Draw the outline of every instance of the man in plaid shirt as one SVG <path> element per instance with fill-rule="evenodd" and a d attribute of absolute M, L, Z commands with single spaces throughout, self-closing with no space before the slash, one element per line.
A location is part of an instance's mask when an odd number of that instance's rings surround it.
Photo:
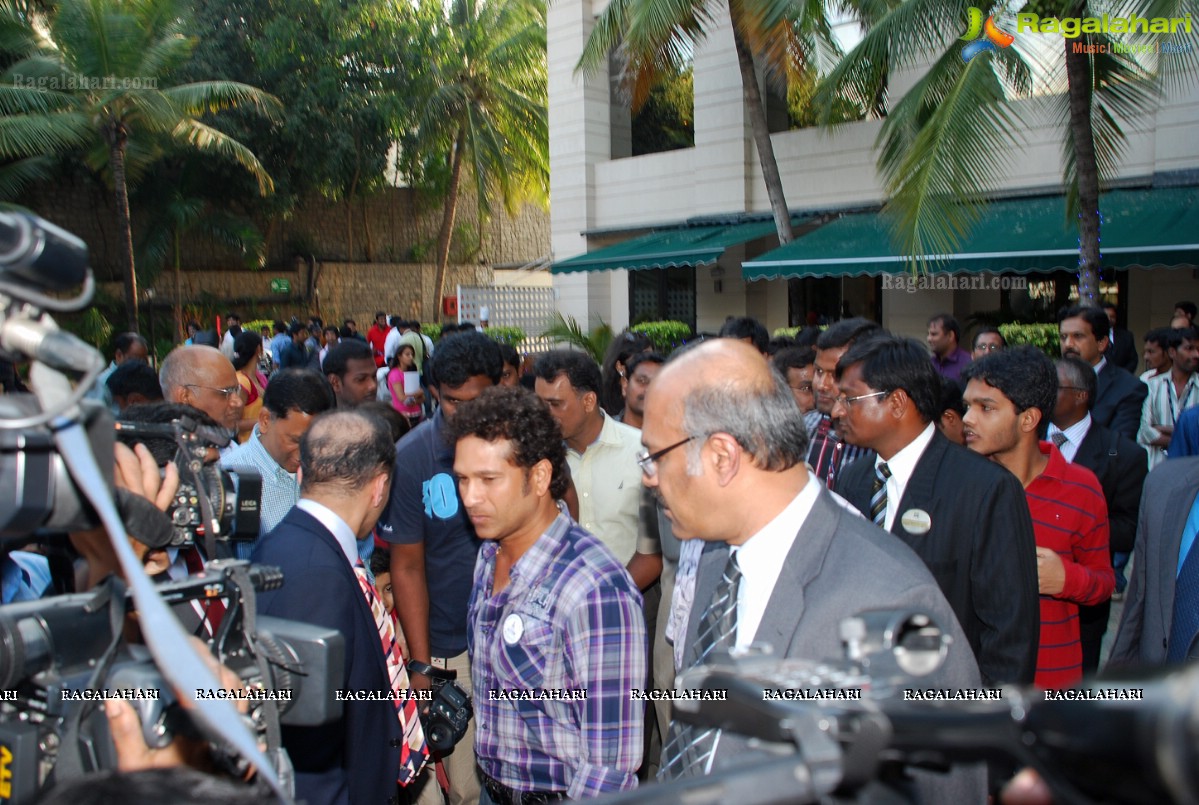
<path fill-rule="evenodd" d="M 468 647 L 471 655 L 476 722 L 475 751 L 483 782 L 482 804 L 515 805 L 569 798 L 576 799 L 634 787 L 642 758 L 644 705 L 633 699 L 632 690 L 645 687 L 647 668 L 645 624 L 639 591 L 621 562 L 601 542 L 574 522 L 556 502 L 566 490 L 565 449 L 559 429 L 545 404 L 521 388 L 493 388 L 459 409 L 451 425 L 456 442 L 454 469 L 462 502 L 483 544 L 476 565 L 470 602 Z"/>

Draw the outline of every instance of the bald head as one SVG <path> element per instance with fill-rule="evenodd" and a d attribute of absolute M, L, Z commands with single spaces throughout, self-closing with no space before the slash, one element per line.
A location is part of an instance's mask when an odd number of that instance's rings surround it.
<path fill-rule="evenodd" d="M 160 382 L 165 400 L 192 406 L 208 414 L 223 427 L 232 430 L 237 428 L 244 406 L 236 373 L 232 364 L 219 350 L 211 346 L 182 346 L 170 352 L 164 360 L 160 369 Z"/>
<path fill-rule="evenodd" d="M 786 470 L 804 461 L 807 448 L 806 430 L 785 380 L 756 349 L 746 343 L 730 339 L 715 339 L 688 350 L 665 366 L 647 392 L 645 417 L 676 425 L 686 435 L 695 437 L 694 444 L 710 434 L 719 432 L 731 434 L 759 468 L 771 471 Z"/>
<path fill-rule="evenodd" d="M 396 453 L 389 426 L 381 417 L 355 409 L 340 409 L 320 415 L 313 420 L 300 443 L 301 491 L 306 497 L 315 494 L 354 497 L 381 475 L 390 477 Z"/>

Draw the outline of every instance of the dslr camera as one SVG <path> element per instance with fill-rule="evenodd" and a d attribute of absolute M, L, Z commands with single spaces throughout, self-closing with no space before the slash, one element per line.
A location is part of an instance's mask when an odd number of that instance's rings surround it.
<path fill-rule="evenodd" d="M 421 713 L 421 722 L 430 751 L 440 753 L 448 752 L 464 737 L 473 715 L 473 707 L 468 694 L 456 681 L 457 672 L 436 667 L 413 660 L 408 663 L 408 671 L 428 676 L 431 681 L 432 701 Z"/>

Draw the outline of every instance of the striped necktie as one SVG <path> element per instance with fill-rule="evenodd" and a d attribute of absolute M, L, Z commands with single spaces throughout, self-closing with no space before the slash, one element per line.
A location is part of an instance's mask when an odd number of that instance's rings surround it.
<path fill-rule="evenodd" d="M 872 488 L 872 495 L 870 503 L 870 511 L 872 520 L 879 528 L 884 527 L 888 500 L 886 484 L 891 473 L 886 463 L 882 462 L 875 466 L 875 476 Z"/>
<path fill-rule="evenodd" d="M 394 701 L 404 738 L 401 752 L 399 774 L 397 780 L 402 786 L 411 783 L 421 771 L 430 754 L 419 718 L 417 701 L 409 696 L 411 686 L 391 615 L 387 612 L 370 579 L 363 562 L 359 558 L 354 567 L 354 573 L 366 598 L 379 633 L 388 671 L 391 688 L 396 695 Z"/>
<path fill-rule="evenodd" d="M 696 640 L 697 665 L 702 664 L 714 650 L 732 648 L 736 639 L 738 590 L 742 576 L 735 554 L 731 552 L 713 599 L 703 614 Z M 669 779 L 704 774 L 710 771 L 720 730 L 676 722 L 671 722 L 668 740 L 663 750 L 662 777 Z"/>
<path fill-rule="evenodd" d="M 1054 445 L 1060 450 L 1065 443 L 1069 440 L 1065 433 L 1059 430 L 1051 434 L 1050 438 Z"/>

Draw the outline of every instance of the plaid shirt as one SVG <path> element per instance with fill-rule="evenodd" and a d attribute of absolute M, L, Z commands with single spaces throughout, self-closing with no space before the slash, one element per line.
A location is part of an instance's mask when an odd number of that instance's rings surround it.
<path fill-rule="evenodd" d="M 476 754 L 478 765 L 488 775 L 518 792 L 564 791 L 573 799 L 634 787 L 643 752 L 644 704 L 632 699 L 631 689 L 644 688 L 647 677 L 647 641 L 641 595 L 627 572 L 606 547 L 563 513 L 511 569 L 508 587 L 492 596 L 497 542 L 485 542 L 477 560 L 469 608 L 469 642 L 476 723 Z M 557 698 L 510 700 L 496 696 L 513 693 Z"/>

